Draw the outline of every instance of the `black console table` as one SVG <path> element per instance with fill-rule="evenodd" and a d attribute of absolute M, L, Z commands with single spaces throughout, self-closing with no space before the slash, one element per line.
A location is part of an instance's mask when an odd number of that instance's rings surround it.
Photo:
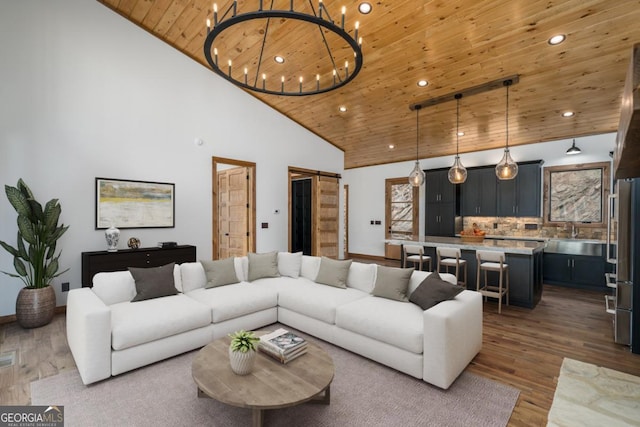
<path fill-rule="evenodd" d="M 82 253 L 82 287 L 92 287 L 92 279 L 95 274 L 101 272 L 121 271 L 125 270 L 129 267 L 155 267 L 164 265 L 174 262 L 178 264 L 186 262 L 196 262 L 196 247 L 189 245 L 180 245 L 173 248 L 160 248 L 156 247 L 135 249 L 119 250 L 117 252 L 99 251 Z"/>

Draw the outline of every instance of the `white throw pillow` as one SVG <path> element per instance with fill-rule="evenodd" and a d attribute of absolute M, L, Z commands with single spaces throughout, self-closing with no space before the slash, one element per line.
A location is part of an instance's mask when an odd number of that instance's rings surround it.
<path fill-rule="evenodd" d="M 281 276 L 286 276 L 294 278 L 298 278 L 300 274 L 301 267 L 302 261 L 302 252 L 293 253 L 285 252 L 279 252 L 277 259 L 278 271 Z"/>
<path fill-rule="evenodd" d="M 206 284 L 206 277 L 204 269 L 200 262 L 192 262 L 190 263 L 183 263 L 180 268 L 181 274 L 182 291 L 185 293 L 192 291 L 199 288 L 203 288 Z"/>
<path fill-rule="evenodd" d="M 355 288 L 364 292 L 369 293 L 373 290 L 376 277 L 376 264 L 369 264 L 357 262 L 353 262 L 350 267 L 347 279 L 347 287 Z"/>
<path fill-rule="evenodd" d="M 320 257 L 310 256 L 304 255 L 302 256 L 301 271 L 301 276 L 315 282 L 319 270 L 321 259 Z"/>

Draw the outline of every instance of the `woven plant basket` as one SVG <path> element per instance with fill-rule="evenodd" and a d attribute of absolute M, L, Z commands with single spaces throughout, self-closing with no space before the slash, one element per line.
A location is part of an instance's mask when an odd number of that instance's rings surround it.
<path fill-rule="evenodd" d="M 53 319 L 56 303 L 56 297 L 55 292 L 52 286 L 47 286 L 43 288 L 22 288 L 19 293 L 16 302 L 16 317 L 18 324 L 24 328 L 37 328 L 48 324 Z"/>

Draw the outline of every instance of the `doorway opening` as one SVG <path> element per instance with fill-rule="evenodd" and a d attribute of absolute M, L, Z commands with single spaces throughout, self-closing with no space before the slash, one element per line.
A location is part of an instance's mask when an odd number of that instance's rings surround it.
<path fill-rule="evenodd" d="M 334 258 L 339 258 L 339 208 L 340 190 L 339 185 L 340 175 L 331 172 L 313 171 L 304 169 L 289 167 L 289 251 L 294 252 L 302 252 L 306 255 L 323 256 Z"/>
<path fill-rule="evenodd" d="M 217 157 L 212 157 L 212 259 L 224 259 L 235 256 L 239 257 L 244 256 L 250 251 L 255 252 L 256 247 L 255 236 L 256 232 L 255 181 L 256 163 Z"/>

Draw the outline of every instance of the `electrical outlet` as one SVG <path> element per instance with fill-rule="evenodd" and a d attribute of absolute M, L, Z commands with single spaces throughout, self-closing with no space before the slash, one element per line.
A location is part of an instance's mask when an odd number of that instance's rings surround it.
<path fill-rule="evenodd" d="M 69 290 L 69 282 L 64 282 L 61 284 L 61 288 L 62 292 L 68 292 Z"/>

